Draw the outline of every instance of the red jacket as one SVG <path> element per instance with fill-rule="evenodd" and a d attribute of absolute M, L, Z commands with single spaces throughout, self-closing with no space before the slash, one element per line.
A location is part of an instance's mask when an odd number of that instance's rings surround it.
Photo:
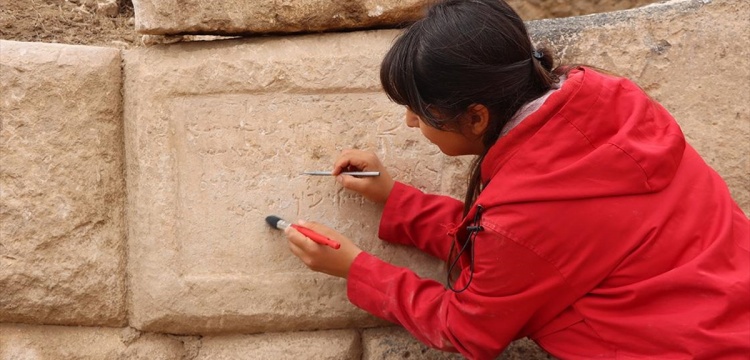
<path fill-rule="evenodd" d="M 455 349 L 470 359 L 495 359 L 513 339 L 529 336 L 555 357 L 567 359 L 613 358 L 704 359 L 747 359 L 750 355 L 750 221 L 730 196 L 726 184 L 686 142 L 680 128 L 669 113 L 629 80 L 602 75 L 589 69 L 574 69 L 560 90 L 553 93 L 543 105 L 492 147 L 481 165 L 486 186 L 466 219 L 462 215 L 463 203 L 450 197 L 426 194 L 398 182 L 387 200 L 378 235 L 389 242 L 412 245 L 445 261 L 454 237 L 465 239 L 478 205 L 484 208 L 475 242 L 474 277 L 467 290 L 456 294 L 439 282 L 420 278 L 409 269 L 394 266 L 363 252 L 353 262 L 348 279 L 348 297 L 353 304 L 379 317 L 400 324 L 421 341 L 435 348 Z M 454 287 L 458 289 L 466 284 L 470 274 L 465 256 L 462 272 Z"/>

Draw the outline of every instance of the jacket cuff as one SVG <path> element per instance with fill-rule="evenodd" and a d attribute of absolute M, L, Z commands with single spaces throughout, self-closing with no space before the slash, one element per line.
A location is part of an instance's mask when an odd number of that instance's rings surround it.
<path fill-rule="evenodd" d="M 386 263 L 369 253 L 362 251 L 355 259 L 350 268 L 347 280 L 347 296 L 350 302 L 356 306 L 374 315 L 386 320 L 392 321 L 385 316 L 385 303 L 392 301 L 382 290 L 378 282 L 379 276 L 373 276 L 373 270 L 384 265 L 391 265 Z"/>
<path fill-rule="evenodd" d="M 403 219 L 401 215 L 404 209 L 403 204 L 411 187 L 400 182 L 395 182 L 393 187 L 386 201 L 381 217 L 378 230 L 378 237 L 383 240 L 394 243 L 406 245 L 411 245 L 408 241 L 404 241 L 407 237 L 399 236 L 396 229 Z"/>

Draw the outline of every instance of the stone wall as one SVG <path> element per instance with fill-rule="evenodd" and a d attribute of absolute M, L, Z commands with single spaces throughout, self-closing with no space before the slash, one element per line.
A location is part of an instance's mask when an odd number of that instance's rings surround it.
<path fill-rule="evenodd" d="M 411 249 L 385 244 L 375 238 L 380 208 L 338 189 L 330 179 L 299 177 L 298 171 L 327 168 L 341 149 L 355 147 L 375 150 L 397 178 L 428 191 L 461 195 L 466 161 L 447 158 L 402 123 L 403 110 L 380 93 L 377 72 L 380 59 L 398 33 L 395 29 L 175 44 L 129 50 L 0 41 L 0 341 L 0 360 L 33 358 L 132 359 L 443 359 L 460 357 L 427 349 L 403 330 L 391 327 L 348 304 L 343 281 L 307 271 L 289 252 L 280 233 L 268 229 L 263 220 L 267 214 L 322 221 L 355 238 L 363 248 L 391 262 L 416 268 L 421 275 L 442 280 L 442 265 Z M 748 87 L 749 2 L 681 0 L 628 11 L 529 23 L 534 40 L 554 48 L 564 62 L 593 64 L 633 79 L 676 116 L 689 141 L 727 181 L 740 206 L 750 214 L 749 154 L 750 134 L 750 96 L 740 89 Z M 502 359 L 543 359 L 547 355 L 523 339 L 508 348 Z"/>

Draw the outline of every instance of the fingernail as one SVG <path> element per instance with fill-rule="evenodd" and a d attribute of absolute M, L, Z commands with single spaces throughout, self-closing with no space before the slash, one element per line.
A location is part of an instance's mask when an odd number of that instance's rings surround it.
<path fill-rule="evenodd" d="M 342 183 L 343 181 L 343 177 L 344 176 L 340 175 L 336 177 L 336 181 L 339 183 Z"/>
<path fill-rule="evenodd" d="M 298 220 L 298 224 L 302 225 L 306 224 L 306 221 L 304 220 L 300 220 L 302 219 Z"/>

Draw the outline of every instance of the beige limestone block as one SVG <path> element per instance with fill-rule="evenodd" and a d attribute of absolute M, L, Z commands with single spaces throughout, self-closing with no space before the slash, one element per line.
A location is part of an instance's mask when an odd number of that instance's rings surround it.
<path fill-rule="evenodd" d="M 750 2 L 730 0 L 698 1 L 681 0 L 651 5 L 639 9 L 584 17 L 530 22 L 529 26 L 535 40 L 548 43 L 561 55 L 563 62 L 590 64 L 632 79 L 671 112 L 681 126 L 689 142 L 726 181 L 734 198 L 746 214 L 750 214 L 750 111 L 750 62 Z"/>
<path fill-rule="evenodd" d="M 329 360 L 359 360 L 361 356 L 360 334 L 355 330 L 336 330 L 334 331 L 296 332 L 284 333 L 272 333 L 256 335 L 243 335 L 209 336 L 201 338 L 198 355 L 194 360 L 263 360 L 267 359 L 282 360 L 312 359 Z"/>
<path fill-rule="evenodd" d="M 173 338 L 163 335 L 149 334 L 140 334 L 128 328 L 95 328 L 52 326 L 39 326 L 0 324 L 0 360 L 57 360 L 62 359 L 99 360 L 103 359 L 122 360 L 176 360 L 183 359 L 185 352 L 181 342 Z"/>
<path fill-rule="evenodd" d="M 460 354 L 440 351 L 429 347 L 419 341 L 401 327 L 384 327 L 380 328 L 367 329 L 362 332 L 362 345 L 363 351 L 362 360 L 399 360 L 403 359 L 418 360 L 456 360 L 465 359 Z"/>
<path fill-rule="evenodd" d="M 222 35 L 314 32 L 374 28 L 394 28 L 421 18 L 432 0 L 354 0 L 340 1 L 318 0 L 269 0 L 253 1 L 231 0 L 133 0 L 137 30 L 143 34 L 162 35 L 191 34 L 209 34 Z M 541 0 L 508 0 L 510 4 L 524 20 L 571 16 L 625 9 L 641 6 L 658 0 L 603 0 L 581 1 Z"/>
<path fill-rule="evenodd" d="M 427 0 L 354 0 L 340 1 L 318 0 L 265 0 L 249 1 L 227 0 L 133 0 L 136 17 L 136 29 L 143 34 L 165 35 L 172 34 L 214 34 L 218 35 L 239 34 L 317 32 L 323 31 L 395 26 L 401 23 L 416 20 L 422 15 L 422 9 Z"/>
<path fill-rule="evenodd" d="M 399 360 L 403 359 L 418 360 L 456 360 L 465 358 L 457 353 L 445 352 L 430 348 L 417 340 L 403 328 L 397 327 L 385 327 L 363 330 L 362 335 L 362 343 L 363 353 L 362 360 Z M 545 360 L 553 358 L 532 341 L 525 338 L 511 343 L 502 354 L 496 360 Z"/>
<path fill-rule="evenodd" d="M 303 219 L 324 222 L 352 238 L 365 250 L 401 266 L 411 265 L 423 276 L 443 279 L 443 264 L 414 250 L 382 243 L 376 236 L 381 208 L 337 186 L 332 178 L 299 176 L 303 170 L 329 170 L 340 151 L 352 147 L 376 151 L 396 177 L 429 191 L 460 194 L 465 180 L 461 161 L 448 159 L 418 133 L 405 127 L 402 108 L 390 102 L 380 90 L 377 73 L 380 59 L 397 32 L 381 31 L 172 45 L 131 50 L 125 54 L 126 143 L 129 204 L 129 264 L 131 325 L 143 330 L 187 334 L 235 331 L 244 333 L 371 326 L 382 323 L 347 302 L 345 280 L 311 272 L 290 252 L 281 232 L 269 229 L 263 218 L 274 214 L 290 220 Z"/>
<path fill-rule="evenodd" d="M 124 206 L 125 196 L 121 85 L 121 59 L 119 50 L 93 47 L 0 41 L 0 322 L 53 324 L 121 326 L 125 324 L 125 249 Z"/>

